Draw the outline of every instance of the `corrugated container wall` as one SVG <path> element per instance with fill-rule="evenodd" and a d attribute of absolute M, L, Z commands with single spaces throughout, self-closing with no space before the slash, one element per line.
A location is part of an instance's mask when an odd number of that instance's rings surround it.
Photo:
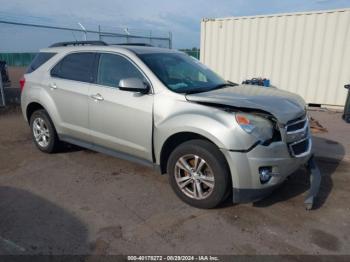
<path fill-rule="evenodd" d="M 343 86 L 350 82 L 350 9 L 305 13 L 296 13 L 262 16 L 215 19 L 203 19 L 201 26 L 201 61 L 226 79 L 240 83 L 244 80 L 256 77 L 265 77 L 270 79 L 272 85 L 301 95 L 309 103 L 343 106 L 345 102 L 347 91 Z"/>

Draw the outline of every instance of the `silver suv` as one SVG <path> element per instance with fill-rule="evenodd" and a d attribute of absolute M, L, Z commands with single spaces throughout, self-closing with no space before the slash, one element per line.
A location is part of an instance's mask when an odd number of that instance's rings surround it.
<path fill-rule="evenodd" d="M 136 45 L 107 45 L 102 42 L 68 42 L 56 44 L 39 52 L 21 81 L 22 92 L 21 103 L 23 114 L 30 126 L 35 144 L 43 152 L 52 153 L 59 149 L 62 141 L 70 143 L 121 158 L 156 167 L 162 174 L 167 173 L 173 190 L 185 203 L 202 208 L 213 208 L 230 196 L 235 203 L 257 201 L 268 194 L 311 157 L 311 139 L 304 101 L 299 96 L 278 89 L 236 84 L 226 81 L 198 61 L 179 51 Z"/>

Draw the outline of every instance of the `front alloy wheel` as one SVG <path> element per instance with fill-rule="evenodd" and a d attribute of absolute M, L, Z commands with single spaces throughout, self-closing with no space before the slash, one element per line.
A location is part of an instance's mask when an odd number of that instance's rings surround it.
<path fill-rule="evenodd" d="M 181 144 L 173 150 L 169 157 L 167 165 L 167 172 L 169 176 L 169 181 L 175 193 L 185 202 L 193 206 L 201 208 L 213 208 L 220 204 L 228 195 L 231 185 L 229 168 L 224 156 L 216 145 L 206 140 L 195 139 L 197 140 L 190 140 Z"/>
<path fill-rule="evenodd" d="M 175 176 L 176 182 L 180 190 L 186 195 L 191 198 L 199 200 L 205 199 L 210 196 L 213 191 L 215 184 L 215 178 L 212 170 L 206 161 L 202 158 L 196 155 L 191 154 L 180 157 L 176 163 L 175 168 Z"/>

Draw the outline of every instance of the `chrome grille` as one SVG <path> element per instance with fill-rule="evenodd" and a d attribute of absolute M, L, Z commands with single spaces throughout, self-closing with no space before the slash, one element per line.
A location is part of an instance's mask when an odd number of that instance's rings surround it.
<path fill-rule="evenodd" d="M 307 117 L 305 116 L 306 117 L 296 119 L 289 122 L 288 123 L 285 127 L 286 134 L 285 138 L 291 155 L 294 157 L 302 157 L 310 153 L 312 145 L 312 144 L 309 132 L 309 122 Z"/>
<path fill-rule="evenodd" d="M 287 128 L 287 133 L 293 132 L 301 129 L 304 128 L 307 123 L 307 118 L 305 118 L 303 119 L 288 125 Z"/>
<path fill-rule="evenodd" d="M 304 138 L 306 139 L 289 144 L 289 146 L 290 152 L 293 157 L 302 157 L 309 154 L 311 150 L 312 146 L 312 142 L 311 138 Z"/>
<path fill-rule="evenodd" d="M 296 121 L 289 124 L 285 127 L 286 133 L 286 142 L 289 143 L 301 140 L 309 136 L 309 123 L 307 117 L 304 118 Z"/>

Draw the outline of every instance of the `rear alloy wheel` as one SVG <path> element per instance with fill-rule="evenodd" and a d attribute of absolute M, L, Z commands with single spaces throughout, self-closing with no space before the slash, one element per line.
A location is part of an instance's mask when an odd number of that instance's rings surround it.
<path fill-rule="evenodd" d="M 33 134 L 36 142 L 40 147 L 44 148 L 48 146 L 49 144 L 50 137 L 50 133 L 46 123 L 44 119 L 40 117 L 37 118 L 36 117 L 33 123 Z"/>
<path fill-rule="evenodd" d="M 193 206 L 201 208 L 213 208 L 220 204 L 225 198 L 230 187 L 229 170 L 226 160 L 218 148 L 213 144 L 208 141 L 202 140 L 191 140 L 179 145 L 171 154 L 168 161 L 167 172 L 169 175 L 169 180 L 172 187 L 176 194 L 185 202 Z"/>
<path fill-rule="evenodd" d="M 56 131 L 52 122 L 49 116 L 45 110 L 39 110 L 34 112 L 30 118 L 30 125 L 32 133 L 33 140 L 37 147 L 42 151 L 47 153 L 51 153 L 55 152 L 59 149 L 60 143 Z"/>

